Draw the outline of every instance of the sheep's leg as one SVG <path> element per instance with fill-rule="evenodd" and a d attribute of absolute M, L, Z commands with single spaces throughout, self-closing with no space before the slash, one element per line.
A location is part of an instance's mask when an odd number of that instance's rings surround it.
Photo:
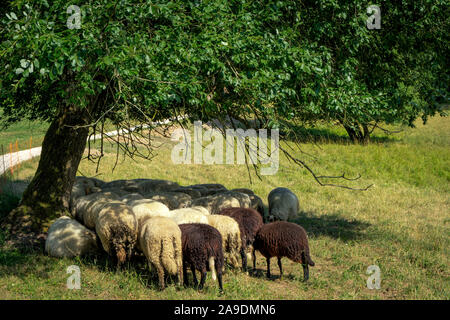
<path fill-rule="evenodd" d="M 281 259 L 282 258 L 278 257 L 278 264 L 280 272 L 280 280 L 282 277 L 283 273 L 282 268 Z"/>
<path fill-rule="evenodd" d="M 157 264 L 157 265 L 154 266 L 156 267 L 159 281 L 159 285 L 161 291 L 162 290 L 165 288 L 164 275 L 164 270 L 162 266 Z"/>
<path fill-rule="evenodd" d="M 202 270 L 201 275 L 200 285 L 199 285 L 198 289 L 201 290 L 203 289 L 205 282 L 207 274 L 206 268 L 205 270 Z"/>
<path fill-rule="evenodd" d="M 187 264 L 185 263 L 183 263 L 183 278 L 184 284 L 186 287 L 190 284 L 189 283 L 187 272 Z"/>
<path fill-rule="evenodd" d="M 253 247 L 252 251 L 253 267 L 253 272 L 256 273 L 256 255 L 255 251 L 256 251 L 254 247 Z"/>
<path fill-rule="evenodd" d="M 247 258 L 246 253 L 244 248 L 241 248 L 241 252 L 242 264 L 243 271 L 246 272 L 247 268 Z"/>
<path fill-rule="evenodd" d="M 198 285 L 197 277 L 196 276 L 195 268 L 192 264 L 191 266 L 191 270 L 193 275 L 194 286 L 197 287 Z"/>
<path fill-rule="evenodd" d="M 270 272 L 270 258 L 266 258 L 267 266 L 267 278 L 270 278 L 271 277 Z"/>
<path fill-rule="evenodd" d="M 302 264 L 304 276 L 303 282 L 304 281 L 306 282 L 309 278 L 309 267 L 307 263 L 306 264 Z"/>
<path fill-rule="evenodd" d="M 217 272 L 217 276 L 219 285 L 220 292 L 222 293 L 223 291 L 222 276 L 222 272 Z"/>

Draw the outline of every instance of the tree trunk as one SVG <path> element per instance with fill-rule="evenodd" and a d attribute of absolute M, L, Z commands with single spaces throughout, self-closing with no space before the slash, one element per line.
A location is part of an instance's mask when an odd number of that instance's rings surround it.
<path fill-rule="evenodd" d="M 353 143 L 359 143 L 365 145 L 367 145 L 370 140 L 370 132 L 367 125 L 365 124 L 359 125 L 361 124 L 355 123 L 352 127 L 346 124 L 342 124 L 349 136 Z"/>
<path fill-rule="evenodd" d="M 85 112 L 76 107 L 66 107 L 52 122 L 45 136 L 42 146 L 42 150 L 38 167 L 34 177 L 24 193 L 18 208 L 12 211 L 5 219 L 3 226 L 9 233 L 10 238 L 30 238 L 47 231 L 48 224 L 51 220 L 68 212 L 69 207 L 71 190 L 73 185 L 78 167 L 84 151 L 89 130 L 87 127 L 76 129 L 70 126 L 82 125 L 86 124 Z"/>

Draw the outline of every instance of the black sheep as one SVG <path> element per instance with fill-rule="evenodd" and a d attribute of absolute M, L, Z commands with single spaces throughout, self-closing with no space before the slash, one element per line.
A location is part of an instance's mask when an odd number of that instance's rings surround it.
<path fill-rule="evenodd" d="M 223 292 L 222 279 L 222 271 L 224 263 L 224 260 L 222 248 L 222 237 L 218 230 L 213 227 L 206 224 L 196 223 L 191 223 L 187 224 L 179 224 L 182 234 L 183 273 L 185 286 L 188 286 L 187 268 L 190 267 L 193 275 L 195 286 L 197 286 L 198 282 L 196 277 L 195 270 L 201 271 L 201 280 L 198 288 L 202 289 L 205 282 L 207 271 L 211 271 L 213 280 L 216 280 L 216 272 L 218 280 L 220 291 Z"/>
<path fill-rule="evenodd" d="M 229 216 L 233 218 L 238 222 L 241 234 L 242 245 L 241 249 L 242 265 L 244 272 L 247 270 L 247 262 L 246 249 L 253 244 L 256 235 L 258 231 L 263 225 L 263 220 L 260 214 L 256 210 L 249 208 L 231 207 L 233 208 L 227 208 L 222 210 L 219 214 Z"/>
<path fill-rule="evenodd" d="M 279 221 L 266 224 L 258 231 L 253 244 L 253 269 L 256 270 L 255 255 L 255 250 L 257 250 L 266 258 L 267 264 L 267 277 L 270 278 L 270 257 L 278 257 L 278 264 L 280 271 L 280 278 L 282 275 L 282 269 L 281 258 L 286 257 L 295 262 L 298 262 L 302 264 L 304 275 L 304 281 L 307 281 L 309 277 L 309 266 L 313 266 L 315 265 L 310 256 L 307 235 L 305 230 L 297 224 L 283 221 Z"/>

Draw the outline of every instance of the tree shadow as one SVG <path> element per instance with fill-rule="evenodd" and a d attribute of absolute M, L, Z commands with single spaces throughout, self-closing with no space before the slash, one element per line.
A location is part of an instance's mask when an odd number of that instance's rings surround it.
<path fill-rule="evenodd" d="M 317 144 L 330 143 L 346 145 L 355 144 L 348 135 L 341 135 L 329 129 L 323 128 L 307 128 L 296 125 L 292 125 L 292 130 L 280 130 L 280 136 L 288 141 L 302 143 L 315 143 Z M 372 134 L 370 137 L 370 142 L 375 143 L 392 143 L 398 141 L 394 138 L 385 135 L 383 136 Z"/>
<path fill-rule="evenodd" d="M 301 212 L 298 217 L 290 221 L 300 225 L 307 231 L 308 237 L 315 237 L 324 236 L 344 241 L 348 241 L 360 239 L 365 236 L 364 230 L 368 228 L 371 224 L 355 220 L 349 220 L 337 214 L 330 214 L 318 216 L 311 212 Z"/>

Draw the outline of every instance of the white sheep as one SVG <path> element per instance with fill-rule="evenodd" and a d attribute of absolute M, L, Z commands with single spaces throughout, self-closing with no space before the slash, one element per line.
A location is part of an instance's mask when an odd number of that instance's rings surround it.
<path fill-rule="evenodd" d="M 208 222 L 207 215 L 196 209 L 188 208 L 181 208 L 183 209 L 178 209 L 170 211 L 171 217 L 177 224 L 194 223 L 199 223 L 208 224 Z"/>
<path fill-rule="evenodd" d="M 240 201 L 228 193 L 217 193 L 209 196 L 193 199 L 192 206 L 201 206 L 207 209 L 211 214 L 215 214 L 219 213 L 222 209 L 232 207 L 240 207 L 241 205 Z"/>
<path fill-rule="evenodd" d="M 120 200 L 126 204 L 128 204 L 133 201 L 136 200 L 140 200 L 145 198 L 140 194 L 138 193 L 131 193 L 120 197 Z"/>
<path fill-rule="evenodd" d="M 96 239 L 96 234 L 92 231 L 86 228 L 77 221 L 66 216 L 64 216 L 59 218 L 52 224 L 48 230 L 48 235 L 45 244 L 45 250 L 50 256 L 57 257 L 70 257 L 81 256 L 89 253 L 94 252 L 98 249 Z"/>
<path fill-rule="evenodd" d="M 118 201 L 119 197 L 115 193 L 109 192 L 100 192 L 98 193 L 93 193 L 85 196 L 79 197 L 75 203 L 73 210 L 75 218 L 79 221 L 83 223 L 87 228 L 91 229 L 95 229 L 95 223 L 98 213 L 103 206 L 103 205 L 112 201 Z"/>
<path fill-rule="evenodd" d="M 143 194 L 145 198 L 150 199 L 161 202 L 168 206 L 172 210 L 188 207 L 191 205 L 192 199 L 189 195 L 181 192 L 151 192 L 149 193 L 145 193 Z"/>
<path fill-rule="evenodd" d="M 139 245 L 147 259 L 150 267 L 153 265 L 157 270 L 159 281 L 159 285 L 162 290 L 165 286 L 164 279 L 164 272 L 174 275 L 177 274 L 179 283 L 182 283 L 183 279 L 182 264 L 182 254 L 181 231 L 177 224 L 171 219 L 164 217 L 154 217 L 150 218 L 147 218 L 141 221 L 139 237 Z"/>
<path fill-rule="evenodd" d="M 126 261 L 126 259 L 131 257 L 137 240 L 138 232 L 138 224 L 135 216 L 130 207 L 119 201 L 114 201 L 104 205 L 98 214 L 95 224 L 95 229 L 105 251 L 112 256 L 116 256 L 119 266 Z"/>
<path fill-rule="evenodd" d="M 209 225 L 215 228 L 219 231 L 222 236 L 222 241 L 224 258 L 228 263 L 234 267 L 238 267 L 239 263 L 241 247 L 241 237 L 239 225 L 236 220 L 230 217 L 221 215 L 208 215 L 207 217 Z"/>
<path fill-rule="evenodd" d="M 290 189 L 279 187 L 274 189 L 269 193 L 268 198 L 269 209 L 268 220 L 270 222 L 277 220 L 287 221 L 288 219 L 292 219 L 296 217 L 299 211 L 299 202 L 297 197 Z"/>
<path fill-rule="evenodd" d="M 155 201 L 148 199 L 141 199 L 139 200 L 135 200 L 128 203 L 129 206 L 132 210 L 137 220 L 139 225 L 141 220 L 147 217 L 159 217 L 159 216 L 172 218 L 172 214 L 169 213 L 169 208 L 161 202 Z"/>

